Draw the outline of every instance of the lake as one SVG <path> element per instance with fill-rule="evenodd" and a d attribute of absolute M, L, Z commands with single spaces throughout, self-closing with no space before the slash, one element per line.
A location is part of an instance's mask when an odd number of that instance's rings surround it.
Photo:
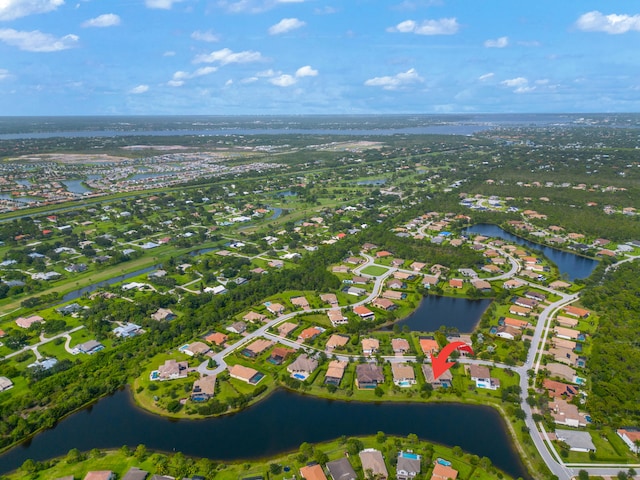
<path fill-rule="evenodd" d="M 394 323 L 402 327 L 406 325 L 411 331 L 428 332 L 437 331 L 441 326 L 457 328 L 460 333 L 469 333 L 474 330 L 482 315 L 491 303 L 491 299 L 473 299 L 428 295 L 422 299 L 417 309 L 407 317 Z"/>
<path fill-rule="evenodd" d="M 463 234 L 473 234 L 499 238 L 504 240 L 522 245 L 540 251 L 557 266 L 561 275 L 566 275 L 570 281 L 586 278 L 590 275 L 598 264 L 596 260 L 591 259 L 543 245 L 527 240 L 507 232 L 497 225 L 489 224 L 478 224 L 463 230 Z"/>
<path fill-rule="evenodd" d="M 42 460 L 66 454 L 70 449 L 117 448 L 123 445 L 135 446 L 141 443 L 150 449 L 170 452 L 179 451 L 187 455 L 200 456 L 218 460 L 232 460 L 262 458 L 297 449 L 302 442 L 322 442 L 342 436 L 370 435 L 382 431 L 388 434 L 405 436 L 413 432 L 423 439 L 452 446 L 459 445 L 463 450 L 492 459 L 493 464 L 515 477 L 529 477 L 512 444 L 504 422 L 498 412 L 489 407 L 457 404 L 379 403 L 366 403 L 333 401 L 280 390 L 253 406 L 237 414 L 202 420 L 171 420 L 149 414 L 134 406 L 127 389 L 101 400 L 91 407 L 67 417 L 56 426 L 37 435 L 28 443 L 15 447 L 0 457 L 0 474 L 16 468 L 27 459 Z"/>
<path fill-rule="evenodd" d="M 65 180 L 61 182 L 66 186 L 68 191 L 74 193 L 79 194 L 90 193 L 93 191 L 83 185 L 83 180 Z"/>
<path fill-rule="evenodd" d="M 79 298 L 86 293 L 90 293 L 102 287 L 123 281 L 148 272 L 161 268 L 163 266 L 160 264 L 144 268 L 102 281 L 70 292 L 63 296 L 61 303 L 64 303 Z"/>

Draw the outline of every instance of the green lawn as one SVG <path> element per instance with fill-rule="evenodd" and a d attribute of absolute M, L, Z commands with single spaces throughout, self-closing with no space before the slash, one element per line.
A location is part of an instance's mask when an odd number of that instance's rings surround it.
<path fill-rule="evenodd" d="M 388 270 L 387 268 L 379 266 L 374 265 L 370 265 L 361 270 L 361 273 L 368 275 L 375 276 L 380 276 L 385 274 Z"/>

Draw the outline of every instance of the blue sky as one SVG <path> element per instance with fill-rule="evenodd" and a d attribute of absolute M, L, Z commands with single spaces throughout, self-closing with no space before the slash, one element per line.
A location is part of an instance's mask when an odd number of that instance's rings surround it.
<path fill-rule="evenodd" d="M 163 114 L 315 114 L 517 112 L 640 112 L 640 1 L 602 1 L 580 0 L 263 0 L 0 0 L 0 115 Z"/>

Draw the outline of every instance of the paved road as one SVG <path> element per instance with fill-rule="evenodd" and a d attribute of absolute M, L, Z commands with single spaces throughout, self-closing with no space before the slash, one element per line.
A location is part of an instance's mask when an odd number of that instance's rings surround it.
<path fill-rule="evenodd" d="M 66 337 L 66 336 L 79 330 L 85 327 L 81 325 L 70 330 L 54 336 L 43 340 L 33 345 L 28 345 L 17 351 L 9 354 L 4 357 L 6 359 L 10 358 L 24 352 L 29 350 L 33 350 L 37 358 L 39 354 L 36 349 L 40 346 L 50 342 L 58 338 Z"/>

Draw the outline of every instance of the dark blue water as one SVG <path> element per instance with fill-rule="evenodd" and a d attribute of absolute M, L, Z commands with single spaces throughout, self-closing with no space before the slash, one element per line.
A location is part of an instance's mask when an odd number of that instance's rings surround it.
<path fill-rule="evenodd" d="M 417 309 L 407 317 L 395 323 L 401 327 L 407 325 L 411 331 L 428 332 L 437 331 L 441 326 L 457 328 L 460 333 L 469 333 L 474 330 L 484 312 L 493 300 L 487 299 L 470 299 L 429 295 L 424 297 Z"/>
<path fill-rule="evenodd" d="M 29 443 L 14 448 L 0 457 L 0 474 L 16 468 L 27 459 L 42 460 L 66 454 L 70 449 L 117 448 L 123 445 L 135 446 L 142 443 L 150 449 L 172 452 L 179 451 L 185 454 L 220 460 L 234 460 L 259 458 L 297 449 L 302 442 L 322 442 L 342 436 L 371 435 L 379 431 L 404 437 L 413 432 L 423 439 L 452 446 L 457 446 L 481 457 L 486 456 L 498 467 L 514 477 L 528 477 L 507 433 L 505 424 L 498 412 L 488 407 L 456 404 L 382 403 L 365 403 L 334 401 L 296 394 L 280 390 L 263 401 L 237 414 L 197 421 L 189 420 L 173 421 L 146 413 L 133 406 L 127 390 L 101 400 L 91 408 L 79 412 L 61 421 L 58 425 L 35 436 Z"/>
<path fill-rule="evenodd" d="M 61 182 L 66 186 L 68 191 L 70 192 L 79 194 L 90 193 L 93 191 L 85 187 L 82 180 L 66 180 Z"/>
<path fill-rule="evenodd" d="M 484 236 L 500 238 L 515 243 L 540 251 L 550 260 L 557 265 L 561 275 L 566 275 L 570 281 L 586 278 L 590 275 L 598 264 L 595 260 L 532 242 L 507 232 L 497 225 L 487 224 L 478 224 L 463 230 L 463 234 L 479 234 Z"/>
<path fill-rule="evenodd" d="M 86 293 L 90 293 L 102 287 L 123 281 L 148 272 L 161 268 L 162 264 L 158 264 L 131 272 L 99 282 L 65 294 L 62 299 L 62 303 L 77 299 Z"/>

